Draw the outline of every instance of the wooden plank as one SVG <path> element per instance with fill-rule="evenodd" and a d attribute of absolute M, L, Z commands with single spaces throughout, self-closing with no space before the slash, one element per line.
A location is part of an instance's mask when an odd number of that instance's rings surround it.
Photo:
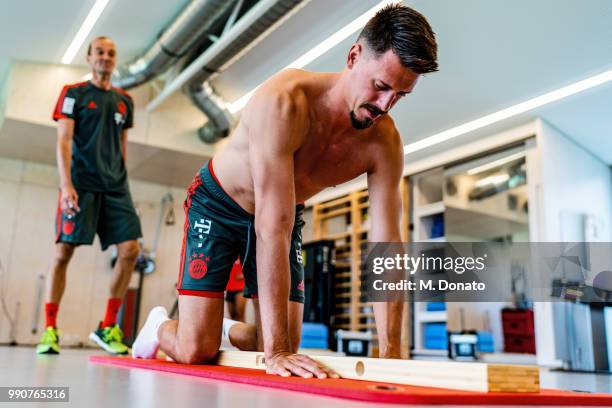
<path fill-rule="evenodd" d="M 357 330 L 357 325 L 359 321 L 357 317 L 358 309 L 358 305 L 360 294 L 360 284 L 359 277 L 361 260 L 360 257 L 360 250 L 358 241 L 360 237 L 358 234 L 353 233 L 351 241 L 351 270 L 352 274 L 351 281 L 351 330 Z M 362 192 L 354 192 L 349 194 L 351 205 L 351 223 L 354 227 L 353 232 L 357 229 L 356 226 L 362 226 L 362 211 L 358 208 L 359 202 L 359 198 L 363 196 Z"/>
<path fill-rule="evenodd" d="M 351 306 L 351 304 L 349 303 L 337 303 L 332 306 L 335 308 L 346 308 Z M 372 305 L 368 303 L 358 302 L 357 305 L 359 308 L 372 307 Z"/>
<path fill-rule="evenodd" d="M 401 350 L 400 348 L 401 358 L 405 359 L 409 358 L 410 350 L 410 338 L 411 332 L 409 323 L 410 321 L 410 315 L 409 302 L 403 302 L 402 312 L 401 335 L 400 344 Z"/>
<path fill-rule="evenodd" d="M 369 195 L 369 193 L 367 189 L 365 190 L 363 190 L 356 193 L 356 195 L 358 199 L 366 197 L 370 196 Z"/>
<path fill-rule="evenodd" d="M 376 327 L 375 323 L 364 323 L 358 322 L 356 325 L 357 330 L 368 329 L 376 329 Z M 360 316 L 358 314 L 357 319 L 358 320 Z"/>
<path fill-rule="evenodd" d="M 499 392 L 505 392 L 510 389 L 512 390 L 517 389 L 522 390 L 522 392 L 539 392 L 539 368 L 531 366 L 515 366 L 490 364 L 487 368 L 488 372 L 488 387 L 490 391 Z"/>
<path fill-rule="evenodd" d="M 351 266 L 350 262 L 336 261 L 335 263 L 335 267 L 338 268 L 349 268 Z"/>
<path fill-rule="evenodd" d="M 401 232 L 401 238 L 404 243 L 410 243 L 410 233 L 409 229 L 410 221 L 410 177 L 403 177 L 400 184 L 400 191 L 402 203 L 402 212 L 400 234 Z M 401 332 L 401 354 L 402 358 L 408 358 L 409 356 L 411 334 L 410 315 L 410 302 L 404 302 L 403 308 Z"/>
<path fill-rule="evenodd" d="M 317 204 L 317 210 L 322 211 L 320 210 L 327 209 L 350 202 L 350 197 L 348 196 L 344 196 L 337 199 Z"/>
<path fill-rule="evenodd" d="M 539 392 L 539 371 L 537 367 L 492 365 L 481 363 L 404 360 L 328 356 L 318 356 L 312 355 L 311 357 L 337 372 L 342 378 L 398 384 L 482 392 Z M 265 370 L 265 358 L 263 353 L 257 352 L 231 351 L 220 351 L 214 363 L 220 365 Z M 490 382 L 489 377 L 503 372 L 503 381 L 498 380 Z"/>
<path fill-rule="evenodd" d="M 346 319 L 350 318 L 351 315 L 348 313 L 343 313 L 339 314 L 335 314 L 334 316 L 337 318 Z M 374 314 L 372 313 L 360 313 L 359 316 L 359 318 L 374 318 Z"/>
<path fill-rule="evenodd" d="M 323 230 L 323 223 L 318 216 L 320 204 L 315 204 L 313 207 L 313 236 L 314 240 L 319 240 L 323 238 L 324 231 Z"/>
<path fill-rule="evenodd" d="M 325 239 L 334 240 L 334 241 L 337 240 L 347 238 L 351 236 L 351 233 L 349 232 L 340 232 L 338 233 L 328 234 L 324 237 Z"/>
<path fill-rule="evenodd" d="M 324 212 L 318 215 L 319 219 L 327 219 L 339 216 L 348 214 L 350 211 L 350 207 L 344 207 L 346 208 L 342 208 L 335 210 L 333 210 L 328 212 Z"/>

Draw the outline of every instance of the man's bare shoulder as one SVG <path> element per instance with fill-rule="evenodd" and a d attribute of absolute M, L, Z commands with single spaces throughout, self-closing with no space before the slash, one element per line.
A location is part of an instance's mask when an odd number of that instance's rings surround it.
<path fill-rule="evenodd" d="M 392 118 L 388 114 L 379 120 L 370 130 L 370 136 L 373 143 L 378 146 L 380 153 L 387 155 L 388 153 L 400 150 L 403 152 L 403 142 L 400 134 Z"/>
<path fill-rule="evenodd" d="M 279 103 L 286 105 L 292 105 L 297 108 L 305 103 L 305 83 L 309 73 L 295 69 L 287 69 L 281 71 L 264 82 L 257 90 L 253 96 L 246 109 L 252 108 L 256 109 L 258 104 Z"/>
<path fill-rule="evenodd" d="M 261 117 L 262 114 L 275 115 L 281 120 L 290 118 L 296 123 L 306 119 L 307 113 L 308 105 L 303 84 L 305 75 L 307 75 L 304 71 L 292 69 L 288 69 L 280 72 L 267 80 L 259 87 L 243 110 L 241 120 L 247 123 L 251 123 L 255 117 Z"/>
<path fill-rule="evenodd" d="M 389 116 L 385 116 L 378 121 L 369 129 L 368 160 L 368 167 L 367 174 L 377 172 L 383 168 L 396 168 L 403 165 L 403 142 L 399 133 L 393 121 Z"/>

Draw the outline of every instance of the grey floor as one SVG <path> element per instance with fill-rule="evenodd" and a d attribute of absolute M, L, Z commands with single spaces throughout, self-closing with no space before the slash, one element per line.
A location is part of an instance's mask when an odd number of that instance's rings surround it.
<path fill-rule="evenodd" d="M 60 356 L 36 356 L 33 348 L 0 346 L 0 386 L 70 386 L 70 403 L 41 403 L 37 405 L 29 403 L 0 403 L 0 406 L 25 407 L 31 406 L 120 407 L 204 407 L 208 408 L 223 407 L 321 408 L 326 407 L 354 408 L 369 407 L 394 407 L 398 405 L 365 403 L 273 389 L 144 370 L 114 367 L 89 363 L 88 355 L 103 353 L 96 349 L 63 349 Z M 541 381 L 543 387 L 606 393 L 612 393 L 612 375 L 549 372 L 542 370 Z"/>

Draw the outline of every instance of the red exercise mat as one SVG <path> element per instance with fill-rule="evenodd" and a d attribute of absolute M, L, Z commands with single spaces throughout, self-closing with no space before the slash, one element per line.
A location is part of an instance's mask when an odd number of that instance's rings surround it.
<path fill-rule="evenodd" d="M 540 405 L 563 406 L 612 406 L 612 394 L 599 394 L 552 390 L 543 390 L 539 393 L 485 393 L 453 390 L 346 379 L 306 379 L 299 377 L 284 378 L 267 374 L 262 370 L 210 365 L 186 365 L 160 360 L 133 359 L 129 357 L 91 356 L 90 362 L 147 369 L 266 387 L 302 392 L 346 399 L 372 402 L 406 404 L 486 405 Z"/>

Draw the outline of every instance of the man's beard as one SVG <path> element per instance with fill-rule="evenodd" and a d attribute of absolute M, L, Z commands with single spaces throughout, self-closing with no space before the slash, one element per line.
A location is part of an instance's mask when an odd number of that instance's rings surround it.
<path fill-rule="evenodd" d="M 375 120 L 367 117 L 361 120 L 356 117 L 355 111 L 350 111 L 350 115 L 352 126 L 356 129 L 361 130 L 369 128 L 374 122 Z M 365 108 L 373 112 L 373 113 L 381 116 L 386 113 L 380 110 L 374 106 L 369 104 L 365 104 L 360 106 L 360 108 Z"/>
<path fill-rule="evenodd" d="M 373 120 L 369 118 L 366 118 L 362 120 L 359 120 L 356 116 L 354 111 L 350 111 L 350 115 L 351 121 L 353 128 L 357 129 L 358 130 L 363 130 L 368 128 L 373 124 Z"/>

